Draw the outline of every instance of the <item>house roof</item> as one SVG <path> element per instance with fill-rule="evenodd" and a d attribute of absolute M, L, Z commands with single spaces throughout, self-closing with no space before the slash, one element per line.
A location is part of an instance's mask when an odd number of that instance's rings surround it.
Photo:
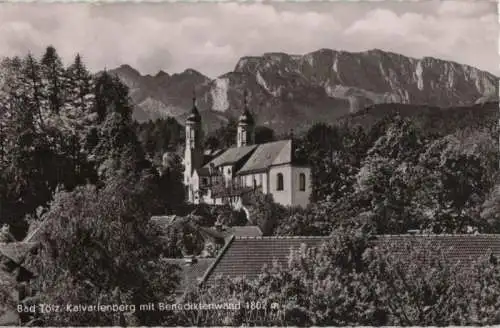
<path fill-rule="evenodd" d="M 209 168 L 212 163 L 216 167 L 224 165 L 236 164 L 242 160 L 253 151 L 257 148 L 257 145 L 249 145 L 251 146 L 237 147 L 233 147 L 226 150 L 221 155 L 214 158 L 211 161 L 204 165 L 204 168 Z"/>
<path fill-rule="evenodd" d="M 329 240 L 331 237 L 294 237 L 272 236 L 268 237 L 233 237 L 225 246 L 212 266 L 207 272 L 202 282 L 211 284 L 218 275 L 233 277 L 244 276 L 250 279 L 257 278 L 265 265 L 271 265 L 275 259 L 278 263 L 286 266 L 291 249 L 298 249 L 303 243 L 308 247 L 316 247 Z M 500 235 L 382 235 L 375 237 L 372 241 L 374 247 L 385 245 L 402 257 L 408 256 L 409 249 L 401 246 L 409 244 L 416 245 L 427 242 L 436 247 L 441 246 L 447 257 L 453 261 L 459 261 L 464 265 L 469 263 L 483 255 L 487 255 L 490 250 L 500 260 Z"/>
<path fill-rule="evenodd" d="M 302 244 L 306 244 L 308 247 L 319 246 L 330 237 L 289 237 L 273 236 L 271 237 L 233 237 L 226 245 L 220 253 L 214 264 L 206 274 L 203 281 L 209 284 L 219 275 L 234 277 L 243 276 L 250 279 L 257 278 L 261 272 L 264 265 L 271 265 L 274 260 L 283 265 L 286 265 L 291 249 L 299 248 Z"/>
<path fill-rule="evenodd" d="M 228 227 L 224 232 L 225 234 L 232 235 L 236 237 L 258 237 L 262 236 L 262 232 L 260 228 L 257 226 L 234 226 L 232 227 Z"/>
<path fill-rule="evenodd" d="M 376 248 L 383 245 L 389 249 L 394 256 L 401 257 L 407 257 L 412 247 L 425 245 L 429 245 L 431 250 L 436 250 L 440 249 L 446 254 L 446 258 L 453 262 L 460 262 L 461 265 L 468 265 L 482 256 L 486 255 L 490 252 L 500 260 L 500 235 L 496 234 L 460 235 L 448 235 L 380 235 L 374 240 Z"/>
<path fill-rule="evenodd" d="M 263 235 L 261 229 L 257 226 L 235 226 L 229 227 L 224 226 L 221 231 L 214 228 L 206 228 L 216 232 L 219 236 L 223 236 L 226 241 L 233 237 L 258 237 Z"/>
<path fill-rule="evenodd" d="M 180 282 L 177 288 L 176 293 L 182 293 L 188 289 L 189 287 L 196 286 L 202 278 L 205 273 L 215 260 L 214 258 L 198 258 L 195 263 L 187 263 L 185 259 L 181 258 L 168 258 L 162 260 L 168 263 L 179 266 L 180 270 L 179 272 Z"/>
<path fill-rule="evenodd" d="M 22 264 L 28 253 L 39 244 L 35 242 L 12 242 L 10 243 L 0 243 L 0 254 L 6 257 L 14 262 L 18 264 Z"/>
<path fill-rule="evenodd" d="M 270 166 L 291 163 L 292 161 L 292 144 L 291 140 L 283 140 L 261 144 L 260 144 L 243 166 L 238 172 L 238 175 L 267 170 Z"/>

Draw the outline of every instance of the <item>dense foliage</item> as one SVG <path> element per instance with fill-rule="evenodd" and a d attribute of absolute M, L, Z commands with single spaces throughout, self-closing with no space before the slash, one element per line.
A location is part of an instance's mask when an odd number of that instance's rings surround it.
<path fill-rule="evenodd" d="M 0 64 L 0 222 L 9 224 L 18 240 L 24 235 L 30 222 L 30 233 L 35 232 L 41 244 L 37 255 L 30 259 L 31 265 L 38 274 L 33 283 L 41 302 L 49 304 L 141 304 L 157 300 L 170 300 L 177 283 L 175 268 L 158 259 L 167 244 L 159 239 L 157 232 L 149 223 L 150 216 L 171 210 L 184 202 L 181 159 L 174 156 L 163 158 L 156 164 L 149 160 L 152 151 L 163 150 L 163 144 L 145 150 L 137 133 L 138 127 L 132 120 L 132 110 L 127 87 L 116 77 L 104 72 L 93 75 L 86 69 L 80 56 L 76 56 L 73 63 L 65 68 L 54 47 L 48 47 L 45 54 L 39 60 L 30 54 L 23 58 L 6 58 Z M 143 311 L 108 312 L 64 312 L 36 313 L 35 324 L 52 325 L 90 325 L 160 324 L 169 313 L 147 315 Z M 178 134 L 173 126 L 170 130 L 171 137 Z"/>
<path fill-rule="evenodd" d="M 127 309 L 119 312 L 107 311 L 100 312 L 68 311 L 37 313 L 38 323 L 52 325 L 114 325 L 126 323 L 147 324 L 159 324 L 167 313 L 158 313 L 153 316 L 138 310 L 140 305 L 152 301 L 173 300 L 172 293 L 176 285 L 176 268 L 159 260 L 158 254 L 168 246 L 155 236 L 155 232 L 148 222 L 152 211 L 158 200 L 155 196 L 157 179 L 153 174 L 143 173 L 139 176 L 116 176 L 107 181 L 106 186 L 100 189 L 90 185 L 78 187 L 71 192 L 57 192 L 49 209 L 41 218 L 40 224 L 41 244 L 37 256 L 31 259 L 38 274 L 33 284 L 38 291 L 40 302 L 47 304 L 70 305 L 91 304 L 136 306 L 136 310 Z"/>
<path fill-rule="evenodd" d="M 178 152 L 183 149 L 185 133 L 184 132 L 184 127 L 179 124 L 174 118 L 168 118 L 166 119 L 158 119 L 154 121 L 150 121 L 141 124 L 137 124 L 137 132 L 139 140 L 148 157 L 155 163 L 161 163 L 163 154 L 167 152 Z"/>
<path fill-rule="evenodd" d="M 380 120 L 366 131 L 357 126 L 331 126 L 320 124 L 314 126 L 302 137 L 297 140 L 297 156 L 308 158 L 312 169 L 312 204 L 307 210 L 280 217 L 276 233 L 296 235 L 327 235 L 346 221 L 361 221 L 372 226 L 375 233 L 404 233 L 408 230 L 415 229 L 436 233 L 498 232 L 498 220 L 494 218 L 493 211 L 485 208 L 495 206 L 495 180 L 498 173 L 499 154 L 498 149 L 498 127 L 491 125 L 491 118 L 473 127 L 457 129 L 450 133 L 428 132 L 422 122 L 412 118 L 391 114 Z"/>
<path fill-rule="evenodd" d="M 187 296 L 188 301 L 196 303 L 220 304 L 224 302 L 241 305 L 236 309 L 215 311 L 203 310 L 184 312 L 178 319 L 185 325 L 220 325 L 337 326 L 356 325 L 377 326 L 384 325 L 407 326 L 482 325 L 499 324 L 500 319 L 498 286 L 500 282 L 500 266 L 488 257 L 478 259 L 471 267 L 457 269 L 457 263 L 449 260 L 444 256 L 446 250 L 430 246 L 424 243 L 415 245 L 409 242 L 405 245 L 396 245 L 408 249 L 408 254 L 404 257 L 394 255 L 394 245 L 388 244 L 373 248 L 369 236 L 360 229 L 347 228 L 338 230 L 326 244 L 316 248 L 299 248 L 291 251 L 288 263 L 282 264 L 275 263 L 271 267 L 265 268 L 260 276 L 254 280 L 220 277 L 212 285 L 192 290 Z"/>

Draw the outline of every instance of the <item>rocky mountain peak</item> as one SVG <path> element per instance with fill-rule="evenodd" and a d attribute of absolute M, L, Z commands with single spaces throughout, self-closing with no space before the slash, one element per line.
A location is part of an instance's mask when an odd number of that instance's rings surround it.
<path fill-rule="evenodd" d="M 161 78 L 170 77 L 170 75 L 164 71 L 162 70 L 161 70 L 153 77 L 157 78 Z"/>
<path fill-rule="evenodd" d="M 166 111 L 170 115 L 182 117 L 189 109 L 193 87 L 197 90 L 200 111 L 205 120 L 217 125 L 240 114 L 244 90 L 249 91 L 249 104 L 255 114 L 258 124 L 267 125 L 279 131 L 318 121 L 335 121 L 339 116 L 355 112 L 375 104 L 396 103 L 445 107 L 467 105 L 498 97 L 498 78 L 491 74 L 469 66 L 430 57 L 418 59 L 376 49 L 359 52 L 338 51 L 324 48 L 302 55 L 296 55 L 279 52 L 268 52 L 258 56 L 246 56 L 239 59 L 233 71 L 221 75 L 213 81 L 196 70 L 188 69 L 179 74 L 174 74 L 162 82 L 137 82 L 142 79 L 133 74 L 133 69 L 121 67 L 117 70 L 127 72 L 124 76 L 129 84 L 133 75 L 137 83 L 135 90 L 141 90 L 133 97 L 138 105 L 147 98 L 147 111 L 152 111 L 152 107 L 158 107 L 158 112 Z"/>
<path fill-rule="evenodd" d="M 131 66 L 127 64 L 122 64 L 124 65 L 121 65 L 117 68 L 113 70 L 114 72 L 127 75 L 130 76 L 135 76 L 137 77 L 142 75 L 135 69 Z"/>

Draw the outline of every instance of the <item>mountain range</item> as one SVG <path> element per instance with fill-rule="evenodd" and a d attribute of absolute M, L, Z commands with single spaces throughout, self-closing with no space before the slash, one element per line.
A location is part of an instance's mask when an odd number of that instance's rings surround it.
<path fill-rule="evenodd" d="M 442 107 L 466 106 L 498 100 L 498 77 L 470 66 L 429 57 L 418 59 L 376 49 L 357 53 L 327 49 L 322 49 L 303 55 L 292 55 L 284 53 L 266 53 L 261 56 L 243 57 L 236 63 L 234 70 L 212 79 L 193 69 L 187 69 L 181 73 L 171 75 L 162 71 L 154 75 L 142 75 L 130 65 L 123 65 L 109 72 L 118 76 L 130 89 L 130 95 L 135 107 L 133 115 L 136 120 L 143 121 L 169 116 L 174 117 L 182 124 L 191 108 L 193 91 L 196 90 L 197 104 L 206 130 L 212 131 L 231 119 L 239 116 L 243 109 L 245 91 L 247 92 L 249 109 L 253 112 L 258 125 L 271 127 L 278 133 L 307 126 L 316 122 L 334 122 L 347 115 L 356 113 L 375 104 L 398 103 L 408 105 L 420 105 Z"/>

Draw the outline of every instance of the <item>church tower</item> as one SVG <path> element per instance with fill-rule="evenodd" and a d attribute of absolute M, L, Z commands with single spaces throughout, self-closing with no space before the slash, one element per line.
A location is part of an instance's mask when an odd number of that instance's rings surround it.
<path fill-rule="evenodd" d="M 242 147 L 254 144 L 255 140 L 255 123 L 253 118 L 248 108 L 248 96 L 245 90 L 244 97 L 244 110 L 243 114 L 239 117 L 237 129 L 237 147 Z"/>
<path fill-rule="evenodd" d="M 196 106 L 196 99 L 193 91 L 193 106 L 191 112 L 186 121 L 185 127 L 186 135 L 185 145 L 184 164 L 185 168 L 184 175 L 184 182 L 188 187 L 191 183 L 191 178 L 194 171 L 202 166 L 203 162 L 203 136 L 201 122 L 201 117 Z"/>

